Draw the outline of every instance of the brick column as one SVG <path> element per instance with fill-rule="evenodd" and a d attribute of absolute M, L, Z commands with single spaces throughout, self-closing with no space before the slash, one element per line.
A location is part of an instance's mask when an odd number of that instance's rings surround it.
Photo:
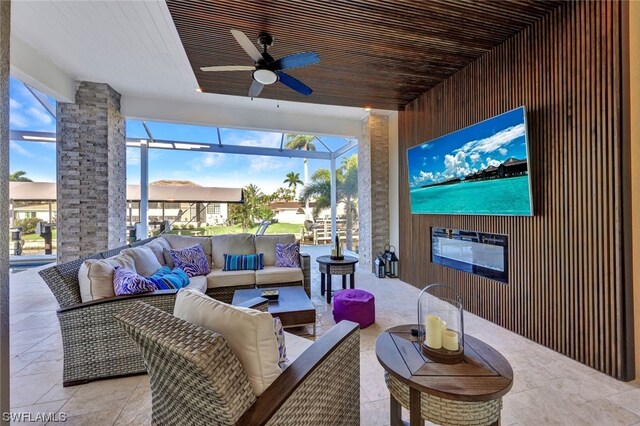
<path fill-rule="evenodd" d="M 9 238 L 9 185 L 8 181 L 9 171 L 9 111 L 10 47 L 10 27 L 11 1 L 0 1 L 0 176 L 0 206 L 0 240 L 4 246 L 0 253 L 0 414 L 10 411 L 9 384 L 10 367 L 9 320 L 9 251 L 7 245 Z M 9 424 L 9 422 L 0 418 L 0 424 Z"/>
<path fill-rule="evenodd" d="M 107 84 L 82 82 L 77 90 L 75 103 L 57 103 L 57 234 L 58 262 L 66 262 L 87 255 L 125 244 L 126 230 L 126 156 L 125 121 L 120 111 L 120 95 Z"/>
<path fill-rule="evenodd" d="M 382 250 L 385 244 L 389 243 L 389 124 L 387 116 L 372 114 L 363 119 L 362 139 L 358 147 L 358 188 L 359 220 L 359 253 L 360 267 L 366 268 L 373 271 L 375 256 L 377 252 Z"/>

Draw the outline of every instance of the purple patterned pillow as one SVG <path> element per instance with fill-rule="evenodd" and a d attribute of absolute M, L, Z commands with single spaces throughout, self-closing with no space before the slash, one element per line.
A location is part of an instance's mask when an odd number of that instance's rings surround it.
<path fill-rule="evenodd" d="M 275 248 L 275 257 L 276 255 L 275 266 L 278 267 L 300 267 L 300 246 L 299 242 L 288 244 L 276 243 Z"/>
<path fill-rule="evenodd" d="M 211 270 L 207 259 L 201 244 L 197 244 L 187 248 L 169 250 L 174 263 L 175 268 L 181 268 L 187 275 L 189 277 L 208 274 Z"/>
<path fill-rule="evenodd" d="M 280 319 L 277 317 L 273 317 L 274 325 L 274 332 L 278 346 L 279 356 L 279 363 L 282 368 L 282 363 L 286 363 L 288 362 L 285 342 L 285 338 L 283 326 Z"/>
<path fill-rule="evenodd" d="M 124 267 L 119 266 L 115 266 L 114 279 L 113 278 L 115 296 L 137 294 L 155 291 L 156 288 L 153 282 Z"/>

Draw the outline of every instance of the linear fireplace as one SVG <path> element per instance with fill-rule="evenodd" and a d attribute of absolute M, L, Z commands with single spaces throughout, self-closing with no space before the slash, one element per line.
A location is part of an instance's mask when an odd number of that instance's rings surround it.
<path fill-rule="evenodd" d="M 431 227 L 431 261 L 438 264 L 485 277 L 507 284 L 508 280 L 508 239 L 507 235 L 435 227 Z"/>

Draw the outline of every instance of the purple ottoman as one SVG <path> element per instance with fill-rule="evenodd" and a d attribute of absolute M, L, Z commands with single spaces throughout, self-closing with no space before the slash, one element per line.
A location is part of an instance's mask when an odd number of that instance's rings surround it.
<path fill-rule="evenodd" d="M 333 314 L 336 324 L 342 320 L 347 320 L 359 323 L 360 328 L 365 328 L 375 323 L 375 299 L 373 295 L 366 291 L 358 289 L 346 289 L 335 293 L 333 301 Z"/>

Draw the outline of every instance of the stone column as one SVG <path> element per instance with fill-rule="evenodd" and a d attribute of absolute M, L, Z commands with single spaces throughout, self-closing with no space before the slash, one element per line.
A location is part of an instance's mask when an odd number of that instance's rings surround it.
<path fill-rule="evenodd" d="M 3 244 L 0 253 L 0 414 L 10 411 L 9 382 L 10 368 L 9 331 L 9 252 L 8 248 L 9 234 L 9 185 L 8 181 L 9 171 L 9 114 L 10 44 L 10 23 L 11 1 L 0 1 L 0 174 L 2 178 L 0 182 L 0 240 Z M 0 418 L 0 423 L 5 425 L 9 423 Z"/>
<path fill-rule="evenodd" d="M 375 256 L 389 241 L 389 124 L 388 117 L 384 115 L 371 114 L 363 119 L 362 139 L 358 147 L 358 186 L 359 220 L 359 256 L 360 266 L 373 271 Z"/>
<path fill-rule="evenodd" d="M 75 103 L 57 103 L 57 230 L 58 262 L 66 262 L 87 255 L 126 244 L 126 154 L 125 121 L 120 111 L 120 94 L 106 84 L 81 82 L 77 91 Z"/>

